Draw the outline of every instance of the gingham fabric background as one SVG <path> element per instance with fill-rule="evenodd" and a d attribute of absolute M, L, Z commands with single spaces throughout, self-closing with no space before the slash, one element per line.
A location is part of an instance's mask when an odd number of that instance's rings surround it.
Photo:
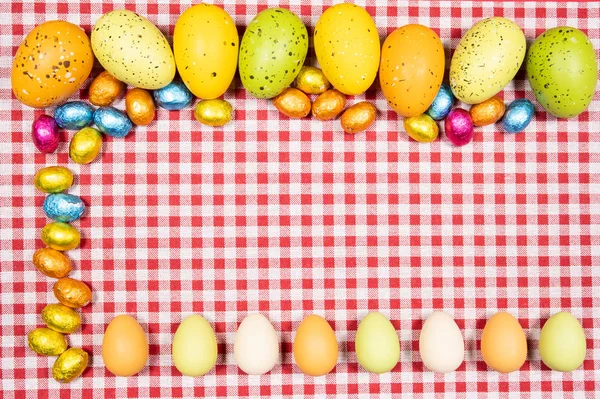
<path fill-rule="evenodd" d="M 125 2 L 8 2 L 0 2 L 1 77 L 0 86 L 1 270 L 0 378 L 3 398 L 194 397 L 389 397 L 480 396 L 545 397 L 598 397 L 600 381 L 600 95 L 578 119 L 556 121 L 537 105 L 535 119 L 524 134 L 502 134 L 498 125 L 477 129 L 473 143 L 462 148 L 452 147 L 445 137 L 429 145 L 408 140 L 398 116 L 388 108 L 377 86 L 356 99 L 374 100 L 381 113 L 374 127 L 365 133 L 344 135 L 338 121 L 290 120 L 280 115 L 270 102 L 249 97 L 237 80 L 224 97 L 234 105 L 236 121 L 220 129 L 203 127 L 193 119 L 192 108 L 179 112 L 158 111 L 157 120 L 146 128 L 139 127 L 125 139 L 106 138 L 100 159 L 89 165 L 75 165 L 67 155 L 68 137 L 55 154 L 43 155 L 34 148 L 29 134 L 36 112 L 13 99 L 9 80 L 12 57 L 25 34 L 42 21 L 61 18 L 82 26 L 87 31 L 104 12 L 123 7 Z M 84 236 L 80 248 L 67 252 L 74 264 L 72 276 L 88 283 L 94 292 L 93 303 L 83 309 L 83 330 L 68 336 L 70 344 L 92 353 L 91 363 L 83 377 L 63 386 L 48 374 L 54 359 L 36 355 L 26 347 L 26 333 L 41 324 L 40 311 L 53 301 L 52 281 L 37 271 L 31 263 L 32 252 L 41 246 L 40 230 L 47 222 L 41 207 L 45 195 L 34 190 L 31 178 L 40 167 L 59 164 L 69 167 L 77 176 L 71 193 L 81 196 L 89 208 L 76 226 Z M 510 17 L 523 28 L 529 42 L 546 29 L 564 24 L 581 28 L 600 50 L 600 3 L 537 2 L 408 2 L 392 5 L 380 0 L 367 8 L 383 36 L 406 23 L 424 23 L 438 32 L 448 52 L 475 21 L 491 15 Z M 106 324 L 120 312 L 135 315 L 149 333 L 150 365 L 134 378 L 116 378 L 103 368 L 100 346 Z M 487 370 L 477 348 L 487 317 L 502 309 L 517 316 L 529 337 L 530 356 L 521 370 L 506 376 Z M 435 308 L 453 314 L 466 337 L 466 360 L 456 373 L 440 376 L 424 370 L 418 354 L 418 336 L 423 320 Z M 282 362 L 268 375 L 249 378 L 233 363 L 232 342 L 239 322 L 250 312 L 261 312 L 272 321 L 281 338 Z M 573 373 L 555 373 L 541 364 L 537 348 L 540 326 L 551 314 L 565 309 L 583 322 L 588 348 L 585 364 Z M 216 368 L 203 378 L 182 377 L 171 364 L 171 340 L 180 320 L 193 313 L 203 314 L 215 327 L 220 352 Z M 293 333 L 303 317 L 314 312 L 328 318 L 340 343 L 340 359 L 335 371 L 323 378 L 305 377 L 291 360 Z M 358 367 L 353 345 L 357 323 L 370 310 L 388 315 L 401 336 L 402 359 L 393 372 L 378 376 Z M 301 15 L 311 31 L 328 3 L 269 1 L 257 5 L 223 5 L 241 29 L 264 7 L 282 5 Z M 152 2 L 126 6 L 150 19 L 171 36 L 179 14 L 191 3 Z M 522 71 L 502 94 L 506 102 L 523 97 L 535 100 Z"/>

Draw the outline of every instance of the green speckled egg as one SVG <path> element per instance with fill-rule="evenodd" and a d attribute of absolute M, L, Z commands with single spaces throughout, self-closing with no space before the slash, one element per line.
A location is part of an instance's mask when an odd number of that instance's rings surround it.
<path fill-rule="evenodd" d="M 303 65 L 308 49 L 308 34 L 305 26 L 299 17 L 287 9 L 277 8 L 270 8 L 259 13 L 248 25 L 241 42 L 239 58 L 239 71 L 243 86 L 254 96 L 258 98 L 272 98 L 279 94 L 293 82 Z"/>
<path fill-rule="evenodd" d="M 154 90 L 164 87 L 172 81 L 175 75 L 176 69 L 173 53 L 169 44 L 165 37 L 158 28 L 145 18 L 133 12 L 126 10 L 116 10 L 103 15 L 92 28 L 91 43 L 94 54 L 101 64 L 112 76 L 125 83 L 135 87 Z"/>
<path fill-rule="evenodd" d="M 492 17 L 480 21 L 467 31 L 460 41 L 452 58 L 449 73 L 451 89 L 456 97 L 461 101 L 468 104 L 478 104 L 492 97 L 502 90 L 515 76 L 523 62 L 526 51 L 526 39 L 520 27 L 513 21 L 500 17 Z"/>
<path fill-rule="evenodd" d="M 586 110 L 593 98 L 597 81 L 598 66 L 596 58 L 596 53 L 588 37 L 581 31 L 575 28 L 562 26 L 547 30 L 536 39 L 531 46 L 527 55 L 526 65 L 528 80 L 538 101 L 546 111 L 560 118 L 570 118 L 578 115 Z"/>

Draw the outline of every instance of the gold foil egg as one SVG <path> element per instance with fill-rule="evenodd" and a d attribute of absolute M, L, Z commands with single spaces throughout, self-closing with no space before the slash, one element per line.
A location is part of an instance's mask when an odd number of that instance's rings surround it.
<path fill-rule="evenodd" d="M 37 328 L 29 333 L 27 337 L 28 339 L 28 344 L 31 349 L 38 354 L 49 356 L 57 356 L 63 353 L 68 347 L 65 337 L 60 333 L 47 328 Z"/>
<path fill-rule="evenodd" d="M 312 106 L 312 115 L 317 119 L 322 121 L 334 119 L 343 111 L 346 101 L 345 95 L 335 89 L 331 89 L 324 92 L 317 97 Z"/>
<path fill-rule="evenodd" d="M 80 234 L 78 230 L 66 223 L 58 222 L 48 223 L 42 230 L 41 235 L 42 242 L 51 248 L 60 251 L 65 251 L 76 248 L 80 242 Z"/>
<path fill-rule="evenodd" d="M 363 131 L 369 128 L 375 121 L 377 113 L 376 107 L 370 102 L 363 101 L 353 105 L 346 110 L 342 115 L 341 120 L 341 126 L 346 133 L 353 134 Z"/>
<path fill-rule="evenodd" d="M 199 102 L 195 107 L 194 114 L 197 120 L 201 123 L 210 126 L 223 126 L 233 119 L 233 109 L 230 103 L 221 99 L 212 99 L 210 100 L 204 100 Z"/>
<path fill-rule="evenodd" d="M 81 317 L 78 312 L 67 306 L 60 304 L 48 304 L 42 311 L 41 315 L 42 319 L 51 330 L 65 334 L 69 334 L 78 330 L 81 324 Z"/>
<path fill-rule="evenodd" d="M 93 105 L 100 106 L 108 106 L 122 94 L 125 88 L 125 84 L 115 78 L 106 71 L 102 71 L 92 82 L 89 88 L 89 100 Z"/>
<path fill-rule="evenodd" d="M 59 279 L 67 276 L 72 269 L 70 259 L 61 252 L 51 248 L 41 248 L 36 250 L 33 256 L 32 262 L 37 269 L 46 276 Z"/>
<path fill-rule="evenodd" d="M 505 103 L 499 98 L 495 96 L 481 103 L 475 105 L 469 110 L 474 126 L 483 126 L 495 123 L 501 119 L 505 112 Z"/>
<path fill-rule="evenodd" d="M 91 290 L 84 282 L 67 277 L 57 280 L 53 288 L 55 297 L 64 305 L 71 308 L 80 308 L 86 306 L 92 299 L 92 294 Z"/>
<path fill-rule="evenodd" d="M 139 88 L 133 88 L 127 92 L 125 99 L 126 107 L 126 112 L 129 118 L 135 125 L 144 126 L 151 123 L 155 116 L 155 104 L 152 95 L 147 90 Z"/>
<path fill-rule="evenodd" d="M 296 88 L 302 91 L 307 94 L 320 94 L 324 92 L 330 88 L 331 84 L 325 76 L 321 69 L 315 67 L 309 66 L 303 66 L 296 78 Z"/>
<path fill-rule="evenodd" d="M 73 380 L 82 374 L 87 367 L 89 360 L 89 356 L 87 352 L 78 348 L 69 348 L 58 357 L 52 368 L 52 375 L 55 380 L 62 383 L 67 383 Z"/>
<path fill-rule="evenodd" d="M 97 130 L 90 127 L 86 127 L 78 131 L 72 138 L 69 147 L 69 157 L 75 162 L 79 164 L 89 164 L 97 157 L 100 152 L 102 145 L 102 134 Z"/>
<path fill-rule="evenodd" d="M 34 186 L 40 191 L 47 193 L 59 193 L 71 187 L 74 178 L 72 172 L 67 168 L 60 166 L 53 166 L 40 169 L 36 174 L 34 178 Z"/>
<path fill-rule="evenodd" d="M 311 111 L 311 104 L 310 100 L 306 94 L 299 90 L 294 88 L 287 88 L 275 98 L 274 97 L 273 103 L 276 108 L 282 113 L 290 118 L 302 118 L 307 116 Z"/>
<path fill-rule="evenodd" d="M 408 135 L 417 142 L 433 142 L 438 136 L 439 132 L 439 128 L 436 122 L 427 114 L 421 114 L 421 115 L 410 117 L 404 119 L 404 127 Z"/>

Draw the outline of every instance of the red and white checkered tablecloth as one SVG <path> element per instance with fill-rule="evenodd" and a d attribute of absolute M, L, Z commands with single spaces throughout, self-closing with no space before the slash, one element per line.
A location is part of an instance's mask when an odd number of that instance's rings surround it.
<path fill-rule="evenodd" d="M 430 397 L 598 397 L 600 389 L 600 92 L 586 113 L 566 122 L 547 115 L 535 101 L 522 71 L 502 93 L 506 103 L 525 96 L 536 103 L 536 118 L 523 134 L 503 134 L 498 126 L 478 128 L 472 144 L 456 149 L 444 138 L 428 145 L 411 142 L 376 86 L 361 97 L 375 102 L 381 114 L 371 130 L 354 136 L 343 134 L 338 121 L 290 120 L 279 114 L 269 101 L 252 99 L 237 80 L 225 96 L 235 108 L 235 121 L 220 129 L 203 127 L 194 120 L 191 108 L 180 112 L 159 111 L 155 123 L 137 129 L 125 139 L 106 138 L 101 159 L 89 165 L 74 164 L 67 155 L 68 136 L 55 154 L 40 154 L 30 141 L 31 122 L 39 112 L 23 106 L 12 97 L 10 82 L 12 57 L 27 31 L 46 20 L 67 19 L 88 31 L 102 14 L 131 2 L 94 0 L 49 2 L 0 1 L 0 221 L 1 225 L 0 256 L 0 398 L 201 397 L 317 397 L 321 398 Z M 93 303 L 83 309 L 83 330 L 68 336 L 71 345 L 92 353 L 90 366 L 81 378 L 62 386 L 49 373 L 53 358 L 38 356 L 26 347 L 26 333 L 41 324 L 40 311 L 53 301 L 52 280 L 40 274 L 30 262 L 35 249 L 41 247 L 40 230 L 47 222 L 41 207 L 44 197 L 31 185 L 34 172 L 46 165 L 65 165 L 77 175 L 71 193 L 81 196 L 89 209 L 76 225 L 83 237 L 80 248 L 67 252 L 74 264 L 72 276 L 88 283 L 94 292 Z M 516 20 L 530 41 L 550 27 L 569 24 L 587 33 L 597 51 L 600 47 L 600 3 L 431 1 L 391 3 L 379 0 L 365 8 L 373 15 L 382 37 L 406 23 L 420 23 L 435 29 L 450 54 L 463 33 L 478 19 L 496 15 Z M 150 365 L 134 378 L 116 378 L 104 368 L 100 353 L 105 325 L 120 312 L 135 315 L 149 333 Z M 521 370 L 507 376 L 487 370 L 477 346 L 486 319 L 498 310 L 506 310 L 518 317 L 530 340 L 530 356 Z M 238 324 L 249 312 L 261 312 L 272 321 L 282 340 L 283 364 L 261 377 L 244 375 L 233 362 L 232 343 Z M 438 376 L 424 369 L 418 354 L 418 336 L 423 319 L 435 308 L 453 314 L 466 337 L 466 360 L 456 373 Z M 583 323 L 588 349 L 584 366 L 571 373 L 552 372 L 541 363 L 536 344 L 542 322 L 561 309 L 572 312 Z M 195 312 L 204 315 L 214 326 L 219 344 L 218 366 L 207 375 L 199 378 L 182 377 L 171 364 L 171 339 L 181 319 Z M 334 327 L 341 348 L 338 366 L 333 373 L 319 379 L 303 375 L 292 362 L 292 334 L 304 316 L 314 312 L 326 317 Z M 353 344 L 357 323 L 370 310 L 388 315 L 401 336 L 401 361 L 392 372 L 380 376 L 366 372 L 357 365 Z M 281 5 L 299 14 L 311 30 L 330 1 L 268 1 L 245 5 L 219 1 L 242 29 L 262 8 Z M 125 7 L 140 13 L 171 35 L 177 18 L 191 3 L 149 0 Z"/>

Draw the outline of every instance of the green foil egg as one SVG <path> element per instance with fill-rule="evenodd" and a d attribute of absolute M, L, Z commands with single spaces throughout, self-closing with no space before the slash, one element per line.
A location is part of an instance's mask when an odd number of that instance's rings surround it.
<path fill-rule="evenodd" d="M 73 173 L 68 169 L 61 166 L 51 166 L 39 170 L 34 177 L 34 186 L 40 191 L 47 193 L 59 193 L 69 188 L 73 183 Z"/>
<path fill-rule="evenodd" d="M 69 147 L 69 157 L 75 162 L 79 164 L 89 164 L 97 157 L 100 152 L 102 145 L 102 134 L 97 130 L 90 127 L 86 127 L 78 131 L 72 138 Z"/>
<path fill-rule="evenodd" d="M 55 222 L 48 224 L 42 229 L 41 236 L 42 241 L 50 248 L 60 251 L 67 251 L 76 248 L 80 242 L 80 234 L 78 230 L 66 223 L 58 222 Z"/>

